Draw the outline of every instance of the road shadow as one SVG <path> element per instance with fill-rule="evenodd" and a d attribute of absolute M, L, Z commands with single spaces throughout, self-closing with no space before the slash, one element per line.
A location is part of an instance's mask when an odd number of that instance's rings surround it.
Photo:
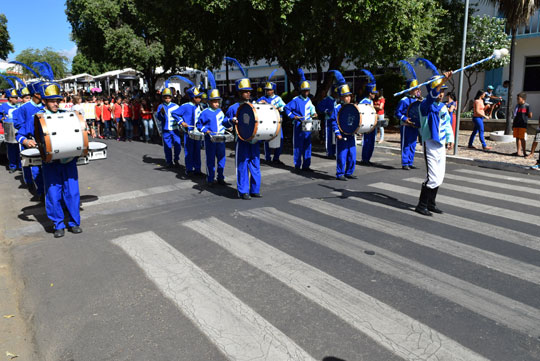
<path fill-rule="evenodd" d="M 346 199 L 352 197 L 360 198 L 374 203 L 378 203 L 393 207 L 399 209 L 414 211 L 415 205 L 400 201 L 399 199 L 395 198 L 383 193 L 377 192 L 373 192 L 353 191 L 338 187 L 335 187 L 323 184 L 318 185 L 329 190 L 340 193 L 340 195 L 333 196 L 327 198 L 335 198 Z"/>
<path fill-rule="evenodd" d="M 188 179 L 185 175 L 185 166 L 181 164 L 170 167 L 172 168 L 167 167 L 167 164 L 164 158 L 157 158 L 147 155 L 143 155 L 142 161 L 145 163 L 150 164 L 156 165 L 158 166 L 153 169 L 162 172 L 171 172 L 179 174 L 177 175 L 182 175 L 181 179 Z"/>
<path fill-rule="evenodd" d="M 359 166 L 369 168 L 376 168 L 388 170 L 398 169 L 398 168 L 393 166 L 381 164 L 379 163 L 371 162 L 371 165 L 364 164 L 361 160 L 359 162 L 357 159 L 356 165 Z"/>
<path fill-rule="evenodd" d="M 347 360 L 335 357 L 329 356 L 327 357 L 325 357 L 321 360 L 324 361 L 347 361 Z"/>
<path fill-rule="evenodd" d="M 216 183 L 212 185 L 208 184 L 206 174 L 198 175 L 192 175 L 188 176 L 179 174 L 177 178 L 188 181 L 191 181 L 193 184 L 193 189 L 198 190 L 200 194 L 205 191 L 220 197 L 224 197 L 230 199 L 238 199 L 237 192 L 235 187 L 236 183 L 233 184 L 226 180 L 227 185 L 220 185 Z"/>
<path fill-rule="evenodd" d="M 284 169 L 288 170 L 296 175 L 307 178 L 311 179 L 326 180 L 335 180 L 335 175 L 329 175 L 328 172 L 322 171 L 315 169 L 311 171 L 307 171 L 299 169 L 297 169 L 293 166 L 285 164 L 278 165 L 270 164 L 265 164 L 267 163 L 261 159 L 261 164 L 264 164 L 266 166 Z"/>

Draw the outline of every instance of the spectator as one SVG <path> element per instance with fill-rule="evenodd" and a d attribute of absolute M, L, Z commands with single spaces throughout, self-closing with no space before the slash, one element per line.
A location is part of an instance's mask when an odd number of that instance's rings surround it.
<path fill-rule="evenodd" d="M 72 111 L 76 111 L 79 112 L 84 118 L 84 109 L 82 105 L 82 98 L 79 96 L 74 96 L 73 98 L 73 102 Z"/>
<path fill-rule="evenodd" d="M 135 98 L 133 98 L 131 102 L 132 110 L 133 114 L 132 118 L 133 126 L 133 135 L 135 139 L 137 139 L 142 140 L 141 121 L 141 105 L 139 100 Z"/>
<path fill-rule="evenodd" d="M 147 143 L 151 140 L 153 133 L 153 124 L 152 113 L 153 115 L 152 109 L 146 98 L 143 98 L 142 101 L 141 108 L 141 112 L 142 120 L 144 128 L 144 139 L 145 143 Z"/>
<path fill-rule="evenodd" d="M 508 80 L 505 80 L 502 85 L 497 86 L 495 93 L 498 97 L 502 98 L 504 102 L 503 104 L 505 104 L 507 103 L 509 82 Z"/>
<path fill-rule="evenodd" d="M 517 151 L 513 155 L 522 156 L 526 156 L 526 147 L 527 125 L 528 118 L 532 118 L 532 113 L 530 110 L 529 104 L 526 101 L 527 96 L 525 92 L 522 92 L 517 95 L 517 104 L 514 110 L 513 130 L 513 134 L 516 139 L 516 145 Z M 519 151 L 522 150 L 522 153 Z"/>
<path fill-rule="evenodd" d="M 97 132 L 96 137 L 103 139 L 103 130 L 102 109 L 102 99 L 103 98 L 99 97 L 96 100 L 96 104 L 94 109 L 96 120 L 95 118 L 95 123 L 97 128 Z"/>
<path fill-rule="evenodd" d="M 93 102 L 93 99 L 87 96 L 84 101 L 82 105 L 86 122 L 89 129 L 93 138 L 96 138 L 96 132 L 95 117 L 96 119 L 95 110 L 95 102 Z"/>
<path fill-rule="evenodd" d="M 111 133 L 111 106 L 110 102 L 108 98 L 105 98 L 102 105 L 101 106 L 101 118 L 103 122 L 104 128 L 104 138 L 110 139 L 112 138 Z"/>
<path fill-rule="evenodd" d="M 381 89 L 379 93 L 376 97 L 374 101 L 374 107 L 377 112 L 378 122 L 382 122 L 384 121 L 384 117 L 385 111 L 384 112 L 385 101 L 386 101 L 383 95 L 383 89 Z M 375 137 L 376 137 L 378 132 L 380 132 L 380 137 L 378 143 L 382 143 L 384 140 L 384 127 L 380 126 L 382 127 L 376 127 L 376 133 Z"/>
<path fill-rule="evenodd" d="M 452 128 L 455 135 L 455 131 L 456 127 L 456 118 L 455 111 L 457 108 L 457 99 L 454 93 L 452 92 L 448 94 L 448 99 L 446 105 L 452 121 Z"/>
<path fill-rule="evenodd" d="M 540 116 L 539 118 L 539 124 L 536 130 L 536 132 L 534 140 L 532 145 L 531 148 L 530 154 L 525 157 L 527 158 L 532 158 L 534 157 L 534 153 L 538 144 L 540 141 Z M 532 166 L 531 165 L 531 169 L 540 170 L 540 151 L 539 153 L 539 157 L 536 164 Z"/>
<path fill-rule="evenodd" d="M 133 137 L 133 123 L 132 118 L 133 114 L 132 107 L 130 103 L 127 98 L 124 98 L 122 104 L 121 103 L 122 109 L 122 121 L 124 126 L 125 132 L 125 138 L 130 142 L 132 141 Z"/>
<path fill-rule="evenodd" d="M 473 118 L 474 128 L 469 139 L 468 148 L 475 149 L 473 143 L 477 133 L 478 133 L 484 151 L 491 150 L 492 148 L 487 146 L 484 137 L 484 119 L 489 119 L 485 112 L 484 98 L 486 94 L 484 90 L 479 90 L 475 97 L 473 108 Z"/>
<path fill-rule="evenodd" d="M 112 113 L 114 118 L 114 123 L 116 127 L 117 133 L 117 139 L 119 142 L 122 138 L 124 128 L 122 116 L 123 118 L 122 107 L 122 98 L 123 97 L 119 96 L 118 97 L 114 99 L 114 104 L 112 109 Z"/>

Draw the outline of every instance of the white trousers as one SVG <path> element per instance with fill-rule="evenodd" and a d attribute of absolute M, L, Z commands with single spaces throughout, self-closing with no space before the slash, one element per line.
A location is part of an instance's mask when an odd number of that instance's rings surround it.
<path fill-rule="evenodd" d="M 426 179 L 424 183 L 428 188 L 433 189 L 438 187 L 442 184 L 445 175 L 446 157 L 446 146 L 435 141 L 431 139 L 424 141 L 424 154 L 426 163 L 427 175 Z"/>

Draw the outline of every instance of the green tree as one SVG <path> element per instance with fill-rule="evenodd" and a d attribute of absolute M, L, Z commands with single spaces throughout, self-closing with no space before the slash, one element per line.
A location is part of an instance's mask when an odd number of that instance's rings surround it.
<path fill-rule="evenodd" d="M 112 65 L 102 62 L 98 62 L 92 59 L 90 59 L 83 54 L 79 52 L 74 56 L 72 62 L 72 66 L 71 70 L 72 74 L 76 74 L 87 73 L 95 76 L 114 69 Z"/>
<path fill-rule="evenodd" d="M 56 79 L 60 79 L 64 77 L 67 71 L 68 58 L 64 56 L 48 47 L 41 50 L 39 49 L 29 48 L 22 51 L 16 56 L 16 60 L 24 63 L 32 67 L 32 62 L 42 62 L 44 61 L 50 64 L 53 71 Z M 31 73 L 27 70 L 23 68 L 23 74 L 32 77 Z"/>
<path fill-rule="evenodd" d="M 507 23 L 512 39 L 511 38 L 510 56 L 508 97 L 506 113 L 506 125 L 505 134 L 509 135 L 512 131 L 511 108 L 512 110 L 513 92 L 514 65 L 516 38 L 518 27 L 527 24 L 530 18 L 540 7 L 540 0 L 483 0 L 486 2 L 498 6 L 499 11 L 503 14 L 507 21 Z"/>
<path fill-rule="evenodd" d="M 10 38 L 9 33 L 7 27 L 7 17 L 3 14 L 0 13 L 0 59 L 4 59 L 5 60 L 10 52 L 14 51 L 13 45 L 9 42 Z"/>

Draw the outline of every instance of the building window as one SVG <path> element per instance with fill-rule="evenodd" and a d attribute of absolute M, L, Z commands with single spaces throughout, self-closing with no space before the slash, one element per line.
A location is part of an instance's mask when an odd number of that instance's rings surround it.
<path fill-rule="evenodd" d="M 523 89 L 525 91 L 540 91 L 540 56 L 535 57 L 526 57 L 525 60 L 524 82 Z"/>

